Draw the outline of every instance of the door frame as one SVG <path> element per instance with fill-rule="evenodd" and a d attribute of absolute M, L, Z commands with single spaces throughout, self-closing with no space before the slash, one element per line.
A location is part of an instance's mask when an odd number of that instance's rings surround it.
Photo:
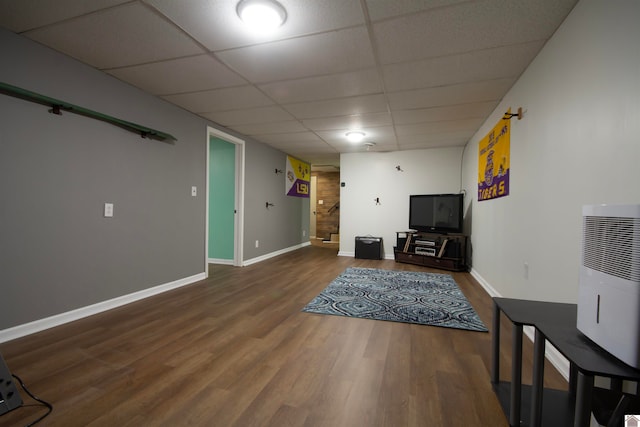
<path fill-rule="evenodd" d="M 209 203 L 210 151 L 210 141 L 211 137 L 215 137 L 235 145 L 235 194 L 234 207 L 235 211 L 234 220 L 234 253 L 233 266 L 243 266 L 243 247 L 244 225 L 244 180 L 245 158 L 245 141 L 227 133 L 207 125 L 206 152 L 206 179 L 205 225 L 205 272 L 208 278 L 209 220 Z"/>

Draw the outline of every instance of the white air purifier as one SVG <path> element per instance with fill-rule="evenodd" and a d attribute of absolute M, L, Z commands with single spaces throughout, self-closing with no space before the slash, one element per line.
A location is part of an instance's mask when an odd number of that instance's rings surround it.
<path fill-rule="evenodd" d="M 579 294 L 577 310 L 577 328 L 592 341 L 622 361 L 635 368 L 640 368 L 640 205 L 590 205 L 583 207 L 583 239 L 579 283 Z"/>

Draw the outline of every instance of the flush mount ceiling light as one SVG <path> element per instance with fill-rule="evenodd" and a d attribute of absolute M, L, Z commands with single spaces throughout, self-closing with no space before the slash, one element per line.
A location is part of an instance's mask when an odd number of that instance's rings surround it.
<path fill-rule="evenodd" d="M 365 133 L 360 131 L 351 131 L 346 133 L 346 136 L 349 141 L 355 143 L 361 142 L 364 138 L 365 137 Z"/>
<path fill-rule="evenodd" d="M 261 33 L 272 31 L 282 25 L 285 21 L 287 16 L 286 11 L 281 4 L 274 0 L 241 0 L 237 6 L 237 13 L 241 20 L 251 28 L 256 31 Z"/>

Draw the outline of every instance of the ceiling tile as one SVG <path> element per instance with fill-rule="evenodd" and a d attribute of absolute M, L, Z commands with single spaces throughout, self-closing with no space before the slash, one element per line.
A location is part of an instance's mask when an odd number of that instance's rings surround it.
<path fill-rule="evenodd" d="M 216 56 L 234 70 L 255 83 L 260 83 L 327 74 L 338 73 L 370 67 L 374 65 L 374 59 L 366 28 L 363 26 L 326 33 L 279 41 L 219 52 Z"/>
<path fill-rule="evenodd" d="M 306 119 L 326 117 L 332 117 L 348 115 L 356 115 L 370 113 L 387 112 L 386 98 L 382 95 L 369 95 L 367 96 L 361 96 L 323 101 L 301 103 L 284 105 L 283 107 L 299 119 Z"/>
<path fill-rule="evenodd" d="M 418 88 L 440 86 L 499 78 L 514 77 L 519 77 L 524 70 L 543 46 L 543 41 L 537 41 L 527 43 L 477 51 L 463 54 L 388 65 L 383 67 L 385 86 L 387 91 L 397 91 Z"/>
<path fill-rule="evenodd" d="M 120 67 L 162 60 L 180 56 L 196 55 L 205 52 L 197 44 L 174 26 L 139 3 L 129 3 L 31 31 L 24 33 L 30 38 L 100 69 Z"/>
<path fill-rule="evenodd" d="M 281 122 L 295 120 L 290 114 L 278 106 L 263 107 L 237 110 L 208 113 L 202 115 L 224 126 L 230 126 L 244 124 L 255 124 L 271 122 Z"/>
<path fill-rule="evenodd" d="M 484 121 L 481 117 L 476 119 L 468 119 L 444 121 L 402 125 L 396 125 L 395 127 L 397 136 L 421 135 L 442 134 L 458 130 L 474 132 L 481 126 Z"/>
<path fill-rule="evenodd" d="M 250 108 L 273 105 L 273 102 L 261 92 L 252 86 L 240 86 L 199 92 L 162 96 L 168 101 L 176 104 L 194 112 L 201 113 L 209 113 L 219 111 L 233 110 L 243 108 Z"/>
<path fill-rule="evenodd" d="M 436 142 L 444 144 L 446 141 L 448 145 L 465 145 L 475 132 L 475 131 L 454 130 L 456 131 L 445 132 L 437 134 L 427 135 L 423 134 L 405 135 L 399 136 L 397 137 L 398 145 L 403 148 L 420 144 L 425 144 L 427 143 L 432 144 Z"/>
<path fill-rule="evenodd" d="M 437 107 L 421 109 L 405 110 L 397 110 L 392 112 L 393 120 L 396 125 L 419 123 L 423 123 L 456 119 L 479 118 L 484 118 L 488 117 L 498 104 L 498 101 L 486 101 L 488 102 L 473 103 L 442 107 Z"/>
<path fill-rule="evenodd" d="M 59 0 L 53 1 L 31 0 L 0 0 L 0 26 L 4 27 L 15 32 L 22 32 L 64 20 L 96 11 L 105 8 L 128 2 L 130 0 L 94 0 L 90 1 L 82 0 Z"/>
<path fill-rule="evenodd" d="M 439 7 L 448 6 L 459 3 L 467 2 L 469 0 L 395 0 L 391 1 L 371 0 L 366 0 L 367 6 L 371 20 L 374 21 L 396 16 L 416 13 L 425 11 Z"/>
<path fill-rule="evenodd" d="M 295 144 L 293 143 L 282 143 L 276 142 L 272 144 L 273 147 L 284 151 L 289 152 L 294 151 L 298 153 L 326 153 L 335 153 L 338 151 L 326 143 L 322 141 L 312 143 L 299 143 Z"/>
<path fill-rule="evenodd" d="M 439 137 L 431 137 L 423 139 L 419 142 L 415 142 L 406 144 L 401 144 L 400 147 L 403 150 L 408 150 L 425 149 L 432 148 L 455 147 L 460 147 L 464 146 L 467 142 L 469 138 L 467 137 L 447 138 L 443 138 Z"/>
<path fill-rule="evenodd" d="M 230 126 L 232 129 L 246 135 L 253 135 L 277 133 L 302 132 L 307 130 L 297 121 L 285 121 L 281 122 L 275 122 L 252 124 L 247 124 Z"/>
<path fill-rule="evenodd" d="M 193 37 L 212 51 L 218 51 L 328 31 L 364 24 L 364 17 L 359 0 L 306 0 L 302 2 L 298 0 L 279 0 L 287 12 L 287 19 L 281 27 L 269 35 L 253 34 L 246 29 L 236 14 L 237 0 L 145 0 L 176 23 Z"/>
<path fill-rule="evenodd" d="M 369 94 L 382 93 L 382 88 L 377 70 L 372 68 L 350 72 L 282 81 L 258 85 L 261 89 L 277 102 L 282 103 L 292 103 Z"/>
<path fill-rule="evenodd" d="M 488 1 L 467 2 L 456 6 L 434 9 L 427 13 L 411 14 L 373 24 L 373 30 L 381 62 L 385 64 L 453 54 L 545 39 L 556 29 L 574 5 L 576 0 L 552 0 L 528 1 L 492 0 Z"/>
<path fill-rule="evenodd" d="M 207 54 L 129 67 L 107 70 L 108 73 L 122 80 L 130 83 L 150 93 L 158 95 L 164 95 L 213 89 L 217 88 L 247 84 L 245 80 L 212 57 Z"/>
<path fill-rule="evenodd" d="M 385 112 L 386 113 L 377 113 L 336 117 L 312 119 L 307 119 L 303 120 L 303 124 L 308 128 L 314 131 L 320 130 L 343 129 L 360 129 L 370 127 L 391 126 L 392 122 L 390 114 Z"/>
<path fill-rule="evenodd" d="M 254 138 L 267 143 L 272 144 L 270 143 L 295 144 L 317 142 L 325 143 L 314 133 L 306 131 L 306 132 L 281 133 L 275 134 L 262 134 L 254 135 Z"/>
<path fill-rule="evenodd" d="M 407 91 L 389 93 L 388 97 L 390 105 L 393 110 L 398 110 L 442 106 L 497 100 L 501 99 L 508 89 L 513 85 L 515 78 L 508 79 L 500 79 L 481 82 L 456 85 Z"/>

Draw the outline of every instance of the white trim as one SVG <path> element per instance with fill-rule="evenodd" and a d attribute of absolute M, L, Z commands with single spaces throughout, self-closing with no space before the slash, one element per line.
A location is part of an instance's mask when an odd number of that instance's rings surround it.
<path fill-rule="evenodd" d="M 202 272 L 195 275 L 125 295 L 84 307 L 31 322 L 6 329 L 0 331 L 0 343 L 15 339 L 57 326 L 87 317 L 109 310 L 143 299 L 200 281 L 206 279 L 206 273 Z"/>
<path fill-rule="evenodd" d="M 210 140 L 211 136 L 224 140 L 235 145 L 235 160 L 236 164 L 235 171 L 235 207 L 236 213 L 234 216 L 234 256 L 233 265 L 238 266 L 242 266 L 243 258 L 244 218 L 244 181 L 245 159 L 245 141 L 232 135 L 207 125 L 206 156 L 206 175 L 205 228 L 205 270 L 208 274 L 207 266 L 209 262 L 208 256 L 209 234 L 209 183 L 210 165 L 209 161 L 210 155 Z"/>
<path fill-rule="evenodd" d="M 228 259 L 224 259 L 208 258 L 207 262 L 209 263 L 207 264 L 229 265 L 235 265 L 233 260 Z"/>
<path fill-rule="evenodd" d="M 545 344 L 545 356 L 549 361 L 567 381 L 569 381 L 570 367 L 569 361 L 552 345 L 547 341 Z M 472 268 L 469 272 L 491 297 L 502 297 L 477 271 Z M 535 341 L 535 329 L 531 326 L 524 326 L 523 329 L 524 335 L 526 335 L 533 344 Z"/>
<path fill-rule="evenodd" d="M 355 252 L 351 251 L 341 251 L 341 249 L 338 253 L 338 256 L 344 256 L 351 257 L 355 257 Z"/>
<path fill-rule="evenodd" d="M 309 246 L 312 244 L 309 242 L 303 242 L 303 243 L 286 248 L 273 252 L 254 258 L 244 261 L 243 266 L 247 266 L 253 264 L 264 261 L 271 258 L 299 249 L 303 247 Z"/>

